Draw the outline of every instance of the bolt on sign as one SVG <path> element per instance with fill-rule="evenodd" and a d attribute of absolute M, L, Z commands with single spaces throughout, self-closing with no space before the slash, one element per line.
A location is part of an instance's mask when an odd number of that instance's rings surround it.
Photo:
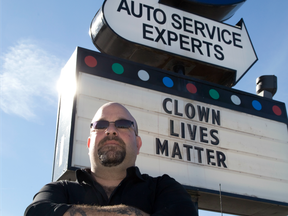
<path fill-rule="evenodd" d="M 199 208 L 215 211 L 219 211 L 219 184 L 222 185 L 223 203 L 231 203 L 225 207 L 225 211 L 239 215 L 251 215 L 256 211 L 261 215 L 265 215 L 269 212 L 274 215 L 281 215 L 288 210 L 287 196 L 288 192 L 288 162 L 287 157 L 288 149 L 287 116 L 285 104 L 280 102 L 208 82 L 201 81 L 171 72 L 99 53 L 78 47 L 62 71 L 62 79 L 76 84 L 78 90 L 67 90 L 60 95 L 53 173 L 53 180 L 66 179 L 74 179 L 74 171 L 79 168 L 89 167 L 87 140 L 91 120 L 99 107 L 105 103 L 111 101 L 119 102 L 128 108 L 137 121 L 143 144 L 137 160 L 137 164 L 143 173 L 147 173 L 153 176 L 168 174 L 177 180 L 192 194 L 199 196 L 198 203 Z"/>
<path fill-rule="evenodd" d="M 90 29 L 90 34 L 94 44 L 100 51 L 105 53 L 163 69 L 173 71 L 175 66 L 180 63 L 185 66 L 185 75 L 187 75 L 230 87 L 236 84 L 257 60 L 255 52 L 244 22 L 242 18 L 236 26 L 232 26 L 177 9 L 163 4 L 158 3 L 158 0 L 106 0 L 92 21 Z"/>

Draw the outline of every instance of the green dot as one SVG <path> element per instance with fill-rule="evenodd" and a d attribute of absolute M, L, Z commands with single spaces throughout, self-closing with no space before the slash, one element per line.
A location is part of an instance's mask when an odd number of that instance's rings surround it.
<path fill-rule="evenodd" d="M 219 94 L 216 90 L 212 89 L 209 91 L 210 96 L 214 99 L 216 100 L 219 99 L 220 95 Z"/>
<path fill-rule="evenodd" d="M 118 63 L 114 63 L 112 66 L 112 70 L 117 74 L 123 74 L 124 73 L 124 69 L 122 65 Z"/>

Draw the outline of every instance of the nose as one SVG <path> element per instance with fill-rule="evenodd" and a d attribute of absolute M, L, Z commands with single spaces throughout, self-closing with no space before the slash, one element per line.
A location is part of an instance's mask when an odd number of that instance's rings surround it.
<path fill-rule="evenodd" d="M 115 123 L 110 123 L 106 130 L 105 129 L 105 133 L 108 137 L 110 135 L 117 136 L 118 134 L 117 128 L 115 127 Z"/>

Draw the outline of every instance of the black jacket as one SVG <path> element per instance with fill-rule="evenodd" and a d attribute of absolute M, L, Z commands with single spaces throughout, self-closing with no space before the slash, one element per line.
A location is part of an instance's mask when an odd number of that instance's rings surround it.
<path fill-rule="evenodd" d="M 197 216 L 197 212 L 190 196 L 181 185 L 172 178 L 167 175 L 155 178 L 151 177 L 146 174 L 141 174 L 138 167 L 131 167 L 127 169 L 127 176 L 112 193 L 109 199 L 101 185 L 94 181 L 90 173 L 90 170 L 76 170 L 76 182 L 64 181 L 54 182 L 46 185 L 35 195 L 32 204 L 28 206 L 25 212 L 24 216 L 62 216 L 71 206 L 76 204 L 104 206 L 124 204 L 125 205 L 134 207 L 154 216 Z"/>

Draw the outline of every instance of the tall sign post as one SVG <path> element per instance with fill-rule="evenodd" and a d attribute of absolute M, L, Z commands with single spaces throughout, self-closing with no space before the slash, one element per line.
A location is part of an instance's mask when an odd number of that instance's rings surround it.
<path fill-rule="evenodd" d="M 271 99 L 236 90 L 229 87 L 237 83 L 257 59 L 243 20 L 237 28 L 171 7 L 174 1 L 138 0 L 106 0 L 92 22 L 90 32 L 93 41 L 100 51 L 110 54 L 99 53 L 78 47 L 62 71 L 62 79 L 75 83 L 77 90 L 69 90 L 62 93 L 59 102 L 59 106 L 53 174 L 53 180 L 66 179 L 74 179 L 74 171 L 79 168 L 90 167 L 86 143 L 90 122 L 97 109 L 106 102 L 113 101 L 118 102 L 126 106 L 138 122 L 139 134 L 144 142 L 136 163 L 142 172 L 155 176 L 169 174 L 185 187 L 200 209 L 225 212 L 240 215 L 288 215 L 288 173 L 287 169 L 288 137 L 287 127 L 288 122 L 285 104 Z M 185 0 L 181 3 L 192 4 L 192 1 Z M 233 9 L 223 17 L 231 16 Z M 235 55 L 235 59 L 231 58 L 230 54 Z M 220 208 L 220 191 L 222 204 Z M 263 84 L 261 89 L 267 89 Z M 264 82 L 262 77 L 259 82 Z"/>

